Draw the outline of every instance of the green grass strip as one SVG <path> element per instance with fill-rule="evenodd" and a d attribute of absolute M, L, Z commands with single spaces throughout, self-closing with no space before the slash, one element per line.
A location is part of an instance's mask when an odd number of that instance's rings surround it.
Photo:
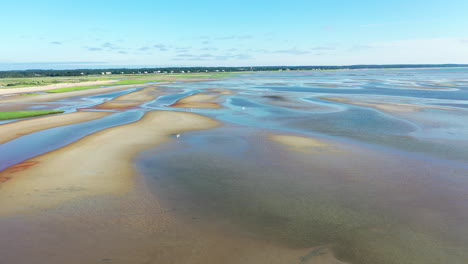
<path fill-rule="evenodd" d="M 51 93 L 59 93 L 72 91 L 83 90 L 92 89 L 103 88 L 103 86 L 74 86 L 76 87 L 61 88 L 49 90 L 48 90 L 44 92 Z"/>
<path fill-rule="evenodd" d="M 57 110 L 32 110 L 30 111 L 0 111 L 0 120 L 5 120 L 22 118 L 29 117 L 46 115 L 53 114 L 63 113 L 65 111 Z"/>

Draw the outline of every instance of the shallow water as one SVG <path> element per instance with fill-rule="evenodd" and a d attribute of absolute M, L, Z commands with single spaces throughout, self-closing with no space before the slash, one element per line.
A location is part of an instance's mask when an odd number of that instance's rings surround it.
<path fill-rule="evenodd" d="M 333 263 L 319 260 L 323 249 L 331 250 L 339 260 L 354 263 L 468 263 L 468 69 L 444 69 L 373 70 L 248 73 L 213 81 L 174 84 L 159 86 L 164 95 L 130 109 L 109 110 L 116 113 L 98 120 L 36 132 L 0 145 L 0 170 L 24 160 L 66 145 L 94 132 L 114 126 L 136 121 L 147 111 L 160 110 L 190 111 L 211 117 L 224 122 L 223 126 L 214 130 L 184 133 L 175 141 L 145 152 L 134 160 L 141 175 L 137 179 L 141 184 L 132 195 L 132 202 L 125 196 L 115 198 L 120 202 L 109 202 L 113 206 L 100 205 L 113 197 L 93 197 L 74 203 L 65 204 L 54 213 L 44 212 L 36 213 L 43 223 L 29 230 L 44 244 L 75 232 L 84 234 L 66 249 L 88 248 L 92 255 L 99 252 L 85 246 L 86 234 L 99 233 L 98 241 L 105 241 L 102 250 L 113 254 L 91 263 L 136 261 L 152 263 L 150 259 L 177 260 L 178 254 L 195 251 L 202 243 L 209 244 L 228 233 L 235 237 L 226 244 L 221 243 L 217 249 L 224 254 L 223 263 L 244 263 L 236 261 L 238 256 L 248 257 L 256 252 L 246 250 L 247 242 L 270 243 L 282 249 L 308 249 L 295 257 L 296 263 Z M 167 107 L 181 98 L 199 92 L 210 92 L 218 88 L 231 90 L 233 94 L 222 95 L 218 101 L 223 107 L 219 109 L 180 109 Z M 74 98 L 48 103 L 70 112 L 80 108 L 97 111 L 93 106 L 137 89 L 95 96 Z M 36 243 L 34 239 L 26 241 L 21 237 L 21 228 L 8 219 L 0 219 L 0 234 L 6 234 L 11 227 L 12 240 L 0 244 L 0 254 L 14 260 L 15 245 L 28 245 Z M 278 134 L 313 138 L 334 147 L 329 149 L 295 148 L 272 141 L 269 137 Z M 176 225 L 165 231 L 159 231 L 161 211 L 170 212 L 183 227 Z M 144 222 L 144 227 L 131 235 L 133 242 L 126 242 L 119 230 L 130 230 L 129 218 L 137 226 Z M 68 223 L 67 217 L 83 213 L 82 223 Z M 44 235 L 52 228 L 66 230 L 54 237 Z M 62 263 L 67 255 L 57 254 L 51 263 Z M 41 250 L 50 251 L 40 247 L 30 256 L 40 257 Z M 109 213 L 114 222 L 108 227 L 105 222 Z M 112 242 L 114 235 L 124 240 Z M 147 252 L 158 252 L 158 256 L 149 256 Z M 20 221 L 33 221 L 19 215 Z M 140 252 L 138 247 L 146 249 L 145 253 Z M 275 263 L 267 260 L 258 263 Z M 93 226 L 85 226 L 88 220 Z"/>
<path fill-rule="evenodd" d="M 468 261 L 466 250 L 468 243 L 468 183 L 464 176 L 468 174 L 468 168 L 451 166 L 442 162 L 432 163 L 412 157 L 379 152 L 350 145 L 341 145 L 343 152 L 300 153 L 286 149 L 265 139 L 263 131 L 235 128 L 224 128 L 209 132 L 189 133 L 182 143 L 174 143 L 171 151 L 148 151 L 141 156 L 139 166 L 147 178 L 147 182 L 162 199 L 166 205 L 188 221 L 192 219 L 205 219 L 204 231 L 214 233 L 219 226 L 229 230 L 246 230 L 267 240 L 295 248 L 331 247 L 339 259 L 353 263 L 463 263 Z"/>
<path fill-rule="evenodd" d="M 467 69 L 439 70 L 425 70 L 364 71 L 353 73 L 346 72 L 277 74 L 271 73 L 258 73 L 216 82 L 187 84 L 194 89 L 213 88 L 233 89 L 237 94 L 224 96 L 224 110 L 193 110 L 233 124 L 216 131 L 190 133 L 183 136 L 183 147 L 174 143 L 174 150 L 162 152 L 156 149 L 143 154 L 138 163 L 153 188 L 169 207 L 175 208 L 181 218 L 206 219 L 205 232 L 217 232 L 211 226 L 237 230 L 246 230 L 263 238 L 290 247 L 305 248 L 329 246 L 340 260 L 355 263 L 464 263 L 468 261 L 468 178 L 468 157 L 466 137 L 468 114 L 464 106 L 468 89 L 463 81 L 468 73 Z M 342 147 L 345 153 L 304 153 L 291 151 L 266 139 L 267 134 L 292 134 L 331 140 Z M 419 111 L 384 111 L 375 107 L 328 101 L 320 98 L 338 96 L 352 100 L 415 105 L 423 105 Z M 334 83 L 326 88 L 303 84 L 315 78 L 323 78 L 322 84 Z M 441 90 L 416 88 L 412 91 L 405 88 L 410 85 L 437 88 Z M 450 109 L 430 109 L 423 107 L 440 105 L 450 106 Z M 461 85 L 446 87 L 438 82 L 453 82 Z M 370 74 L 373 81 L 360 80 Z"/>

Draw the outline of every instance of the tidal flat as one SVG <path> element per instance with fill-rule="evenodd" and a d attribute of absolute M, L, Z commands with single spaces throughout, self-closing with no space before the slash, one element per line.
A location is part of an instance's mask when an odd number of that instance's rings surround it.
<path fill-rule="evenodd" d="M 300 263 L 333 264 L 468 263 L 468 103 L 467 68 L 449 69 L 361 70 L 245 73 L 217 78 L 200 77 L 182 82 L 149 83 L 67 93 L 0 97 L 0 109 L 29 110 L 38 109 L 66 111 L 56 116 L 2 121 L 0 134 L 9 135 L 0 145 L 0 263 Z"/>

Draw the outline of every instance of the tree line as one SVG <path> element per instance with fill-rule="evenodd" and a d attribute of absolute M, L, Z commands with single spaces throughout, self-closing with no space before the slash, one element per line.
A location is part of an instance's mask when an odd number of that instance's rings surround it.
<path fill-rule="evenodd" d="M 153 68 L 137 68 L 139 69 L 125 68 L 95 69 L 58 70 L 45 70 L 41 69 L 31 70 L 22 70 L 0 71 L 0 78 L 36 77 L 82 76 L 105 74 L 134 74 L 157 73 L 187 73 L 208 72 L 212 73 L 221 72 L 232 72 L 255 71 L 281 71 L 314 70 L 329 70 L 352 69 L 377 69 L 400 68 L 421 68 L 444 67 L 468 67 L 468 64 L 387 64 L 385 65 L 360 65 L 338 66 L 275 66 L 231 67 L 175 67 Z"/>

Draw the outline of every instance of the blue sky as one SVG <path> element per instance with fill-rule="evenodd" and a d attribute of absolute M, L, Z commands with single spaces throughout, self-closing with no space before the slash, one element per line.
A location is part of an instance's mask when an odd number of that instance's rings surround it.
<path fill-rule="evenodd" d="M 0 64 L 59 62 L 65 65 L 81 64 L 87 66 L 100 64 L 117 65 L 151 65 L 158 66 L 179 65 L 186 66 L 317 65 L 378 64 L 403 63 L 468 63 L 468 1 L 464 0 L 404 0 L 381 1 L 347 0 L 293 0 L 283 1 L 247 0 L 150 1 L 146 0 L 132 1 L 83 0 L 79 1 L 49 0 L 33 1 L 2 2 L 0 21 L 2 36 L 0 43 Z"/>

